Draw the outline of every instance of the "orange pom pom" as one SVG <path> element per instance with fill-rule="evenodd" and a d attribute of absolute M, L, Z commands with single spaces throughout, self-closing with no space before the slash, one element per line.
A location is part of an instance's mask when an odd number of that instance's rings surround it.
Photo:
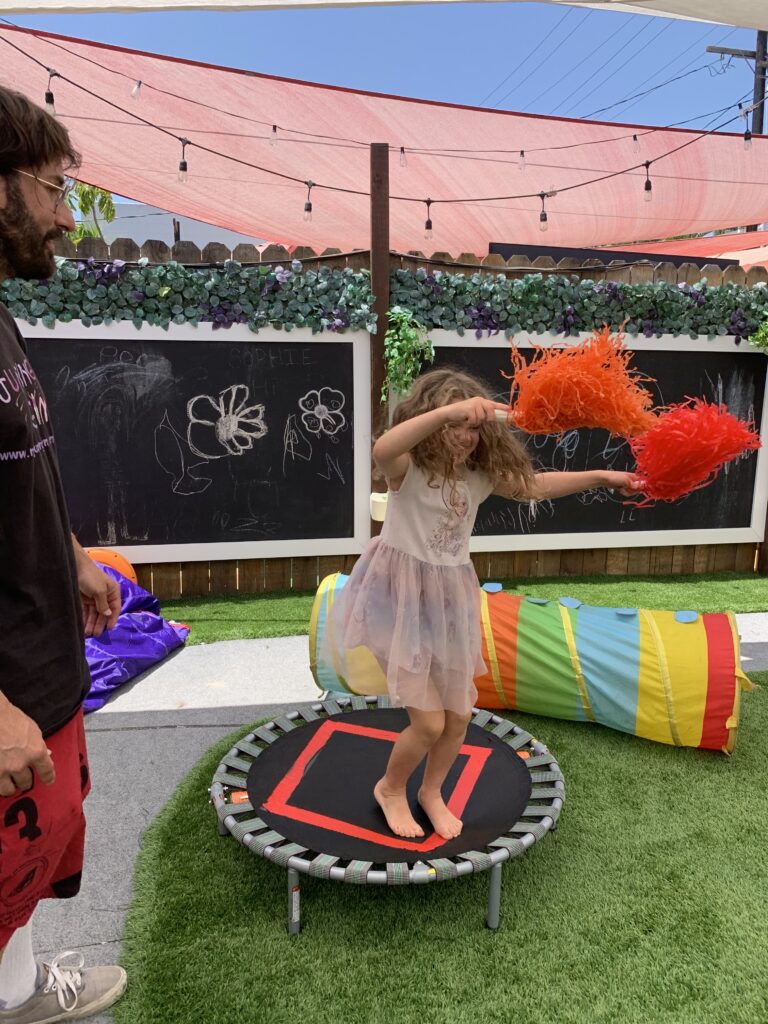
<path fill-rule="evenodd" d="M 633 353 L 624 346 L 622 333 L 612 336 L 607 324 L 578 345 L 553 348 L 535 347 L 534 357 L 528 365 L 517 348 L 512 351 L 513 374 L 502 374 L 511 380 L 510 405 L 515 398 L 514 421 L 518 427 L 532 434 L 555 434 L 582 427 L 602 428 L 620 436 L 633 436 L 650 429 L 656 420 L 651 411 L 653 400 L 651 393 L 639 384 L 654 381 L 628 368 Z"/>
<path fill-rule="evenodd" d="M 673 501 L 707 485 L 715 479 L 723 465 L 747 451 L 761 448 L 760 438 L 751 426 L 729 413 L 725 406 L 712 404 L 698 398 L 671 406 L 659 416 L 655 426 L 641 436 L 630 439 L 629 444 L 636 461 L 636 475 L 642 481 L 645 498 L 640 502 L 631 501 L 626 503 L 644 507 L 659 501 Z"/>

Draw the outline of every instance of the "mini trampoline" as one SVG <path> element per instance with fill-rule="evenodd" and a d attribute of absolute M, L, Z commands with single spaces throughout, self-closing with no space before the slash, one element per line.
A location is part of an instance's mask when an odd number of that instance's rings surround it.
<path fill-rule="evenodd" d="M 420 839 L 404 839 L 393 835 L 372 795 L 374 783 L 383 775 L 393 741 L 408 722 L 406 711 L 390 707 L 389 698 L 353 696 L 306 705 L 256 729 L 234 745 L 218 766 L 210 791 L 221 835 L 231 834 L 252 852 L 288 870 L 288 932 L 300 932 L 300 874 L 355 884 L 419 884 L 459 878 L 481 871 L 491 871 L 486 924 L 493 929 L 498 927 L 503 862 L 522 853 L 555 827 L 564 799 L 564 781 L 557 763 L 546 747 L 512 722 L 484 710 L 474 712 L 463 747 L 442 789 L 449 808 L 465 821 L 461 836 L 447 841 L 435 833 L 420 810 L 415 813 L 426 834 Z M 409 781 L 409 801 L 414 809 L 422 768 Z"/>

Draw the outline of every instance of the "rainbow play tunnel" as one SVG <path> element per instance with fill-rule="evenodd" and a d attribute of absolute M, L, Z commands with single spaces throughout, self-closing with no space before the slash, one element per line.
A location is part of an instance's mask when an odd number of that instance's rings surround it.
<path fill-rule="evenodd" d="M 512 709 L 574 721 L 592 721 L 633 735 L 668 744 L 732 751 L 738 726 L 741 690 L 753 688 L 740 666 L 739 639 L 733 614 L 592 607 L 571 598 L 548 600 L 481 591 L 483 656 L 489 671 L 475 679 L 481 709 Z M 370 694 L 386 693 L 386 682 L 376 659 L 365 647 L 345 652 L 350 676 L 343 680 L 334 667 L 333 646 L 329 658 L 320 658 L 328 611 L 347 577 L 338 573 L 324 578 L 316 595 L 310 627 L 310 663 L 317 685 L 324 690 Z"/>

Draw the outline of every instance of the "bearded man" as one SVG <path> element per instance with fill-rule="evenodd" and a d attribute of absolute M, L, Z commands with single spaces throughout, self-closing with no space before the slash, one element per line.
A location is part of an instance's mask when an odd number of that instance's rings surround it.
<path fill-rule="evenodd" d="M 13 318 L 0 302 L 0 951 L 0 1024 L 36 1024 L 86 1017 L 112 1005 L 126 988 L 126 973 L 118 966 L 85 968 L 82 954 L 64 953 L 37 964 L 32 951 L 31 916 L 41 898 L 74 896 L 80 888 L 85 824 L 82 804 L 90 785 L 81 706 L 90 684 L 83 639 L 115 625 L 120 609 L 119 587 L 96 567 L 71 534 L 46 401 Z M 68 200 L 70 185 L 67 178 L 79 162 L 66 130 L 55 118 L 18 93 L 0 87 L 0 281 L 10 277 L 48 279 L 55 272 L 54 242 L 75 226 Z"/>

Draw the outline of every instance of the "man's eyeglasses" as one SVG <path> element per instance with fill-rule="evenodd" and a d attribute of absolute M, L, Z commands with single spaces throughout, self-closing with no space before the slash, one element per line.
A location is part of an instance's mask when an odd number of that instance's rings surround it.
<path fill-rule="evenodd" d="M 67 180 L 63 186 L 56 184 L 24 170 L 17 169 L 16 173 L 32 179 L 44 187 L 53 204 L 54 211 L 67 201 L 74 188 L 75 184 L 74 180 Z"/>

